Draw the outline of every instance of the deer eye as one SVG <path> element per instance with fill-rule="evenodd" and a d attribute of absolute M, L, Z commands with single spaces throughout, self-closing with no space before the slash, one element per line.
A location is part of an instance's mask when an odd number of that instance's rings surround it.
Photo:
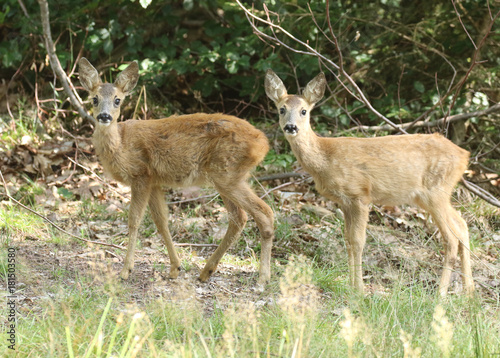
<path fill-rule="evenodd" d="M 98 98 L 97 96 L 92 99 L 93 103 L 94 106 L 98 106 L 98 101 L 99 103 Z"/>
<path fill-rule="evenodd" d="M 279 111 L 280 115 L 286 114 L 285 113 L 285 108 L 283 107 L 281 107 Z"/>
<path fill-rule="evenodd" d="M 302 109 L 301 113 L 304 117 L 307 113 L 308 112 L 304 109 Z"/>
<path fill-rule="evenodd" d="M 114 102 L 115 106 L 119 106 L 120 104 L 120 100 L 121 102 L 120 98 L 115 98 Z"/>

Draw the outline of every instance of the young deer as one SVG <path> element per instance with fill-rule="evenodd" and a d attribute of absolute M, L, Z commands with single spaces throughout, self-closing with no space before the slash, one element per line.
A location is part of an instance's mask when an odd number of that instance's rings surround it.
<path fill-rule="evenodd" d="M 275 104 L 279 111 L 280 125 L 297 159 L 303 168 L 313 176 L 318 192 L 339 204 L 345 216 L 345 236 L 349 260 L 350 284 L 359 291 L 363 292 L 362 267 L 362 255 L 370 203 L 386 205 L 416 204 L 431 214 L 442 235 L 445 249 L 444 269 L 441 277 L 439 289 L 441 295 L 446 295 L 458 250 L 460 254 L 463 281 L 465 289 L 470 295 L 474 290 L 470 260 L 468 229 L 466 223 L 450 204 L 451 193 L 467 166 L 469 153 L 440 135 L 405 135 L 374 138 L 321 138 L 314 133 L 310 124 L 310 113 L 316 103 L 323 97 L 326 85 L 325 77 L 322 73 L 308 83 L 302 95 L 289 95 L 282 81 L 272 70 L 268 70 L 265 79 L 265 88 L 267 95 Z"/>
<path fill-rule="evenodd" d="M 138 64 L 133 62 L 121 72 L 114 83 L 102 83 L 97 70 L 83 57 L 79 62 L 80 82 L 89 93 L 93 106 L 93 113 L 97 121 L 93 141 L 96 152 L 106 172 L 116 180 L 130 186 L 132 195 L 129 216 L 129 245 L 120 276 L 126 280 L 134 267 L 134 254 L 139 226 L 148 204 L 155 224 L 168 250 L 171 265 L 170 278 L 177 278 L 180 268 L 180 263 L 168 227 L 168 210 L 161 187 L 180 187 L 209 184 L 218 190 L 228 212 L 229 225 L 221 244 L 208 260 L 199 277 L 201 281 L 206 281 L 215 270 L 222 256 L 239 236 L 247 221 L 246 211 L 254 218 L 262 236 L 260 272 L 259 283 L 270 280 L 270 262 L 273 237 L 273 213 L 270 207 L 253 192 L 247 182 L 248 175 L 264 157 L 268 150 L 268 140 L 264 134 L 242 119 L 222 114 L 197 114 L 177 116 L 155 120 L 130 120 L 118 123 L 121 101 L 135 86 L 139 78 Z"/>

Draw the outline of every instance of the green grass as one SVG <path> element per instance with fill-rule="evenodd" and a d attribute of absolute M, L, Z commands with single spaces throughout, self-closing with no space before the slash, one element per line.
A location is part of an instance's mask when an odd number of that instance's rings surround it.
<path fill-rule="evenodd" d="M 5 238 L 21 234 L 25 236 L 31 236 L 35 238 L 39 238 L 42 236 L 46 235 L 47 230 L 47 226 L 43 219 L 36 215 L 14 204 L 4 204 L 0 206 L 0 233 L 3 233 Z"/>
<path fill-rule="evenodd" d="M 392 357 L 416 357 L 419 350 L 422 357 L 494 357 L 500 352 L 499 317 L 498 303 L 467 299 L 461 296 L 452 296 L 440 301 L 435 294 L 417 285 L 410 287 L 395 287 L 388 295 L 356 296 L 347 287 L 347 282 L 338 281 L 326 297 L 319 292 L 328 289 L 327 281 L 338 273 L 331 274 L 329 268 L 320 269 L 299 256 L 283 268 L 283 273 L 267 289 L 262 296 L 275 298 L 264 307 L 237 297 L 222 309 L 214 298 L 211 313 L 206 312 L 201 303 L 193 299 L 168 300 L 161 298 L 151 298 L 144 304 L 138 304 L 128 298 L 120 283 L 114 283 L 117 287 L 91 285 L 87 282 L 54 286 L 53 298 L 43 297 L 39 303 L 39 309 L 18 314 L 17 341 L 18 356 L 57 357 L 211 357 Z M 0 349 L 1 356 L 16 356 L 4 343 Z M 65 275 L 65 271 L 59 271 L 57 275 Z M 45 286 L 44 291 L 52 291 Z"/>

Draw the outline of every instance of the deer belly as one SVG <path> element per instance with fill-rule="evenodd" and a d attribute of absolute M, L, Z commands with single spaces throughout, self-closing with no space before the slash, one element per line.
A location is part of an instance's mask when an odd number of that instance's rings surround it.
<path fill-rule="evenodd" d="M 162 173 L 158 173 L 157 177 L 160 184 L 173 188 L 179 187 L 200 186 L 205 186 L 209 184 L 205 175 L 201 172 L 197 170 L 183 171 L 175 171 Z"/>

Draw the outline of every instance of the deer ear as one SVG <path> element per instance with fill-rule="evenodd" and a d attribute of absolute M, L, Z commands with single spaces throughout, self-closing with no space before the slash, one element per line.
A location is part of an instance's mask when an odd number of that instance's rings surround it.
<path fill-rule="evenodd" d="M 115 86 L 121 89 L 125 93 L 129 93 L 136 85 L 138 81 L 139 77 L 139 68 L 137 62 L 133 60 L 127 68 L 126 68 L 120 73 L 115 81 Z"/>
<path fill-rule="evenodd" d="M 266 73 L 265 80 L 265 90 L 268 97 L 276 104 L 284 97 L 287 95 L 287 91 L 283 83 L 279 77 L 269 68 Z"/>
<path fill-rule="evenodd" d="M 79 77 L 81 85 L 89 92 L 93 91 L 94 89 L 102 83 L 98 72 L 87 59 L 83 57 L 78 61 L 79 67 Z"/>
<path fill-rule="evenodd" d="M 303 93 L 303 96 L 309 104 L 314 104 L 318 102 L 324 95 L 326 87 L 326 79 L 324 73 L 320 73 L 312 80 L 308 83 Z"/>

